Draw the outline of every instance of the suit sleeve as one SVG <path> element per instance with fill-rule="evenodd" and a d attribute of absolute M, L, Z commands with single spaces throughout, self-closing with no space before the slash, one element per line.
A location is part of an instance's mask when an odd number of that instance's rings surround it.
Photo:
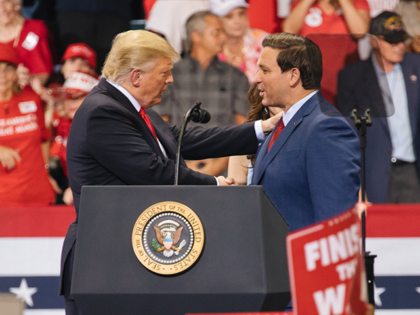
<path fill-rule="evenodd" d="M 95 109 L 90 115 L 88 123 L 87 140 L 88 152 L 95 159 L 105 168 L 115 176 L 119 178 L 128 185 L 173 185 L 174 181 L 175 164 L 173 160 L 162 158 L 153 151 L 148 143 L 148 139 L 137 129 L 135 124 L 131 119 L 129 114 L 125 113 L 111 105 L 109 106 L 104 105 Z M 216 181 L 213 176 L 202 174 L 181 166 L 179 174 L 179 183 L 185 185 L 217 185 Z"/>
<path fill-rule="evenodd" d="M 200 126 L 187 129 L 184 135 L 182 154 L 183 158 L 190 160 L 196 160 L 210 158 L 215 158 L 227 156 L 237 155 L 254 154 L 258 147 L 258 141 L 255 133 L 254 122 L 242 124 L 241 125 L 217 127 L 209 129 L 206 129 Z M 180 127 L 171 125 L 170 128 L 175 138 L 178 139 L 180 131 Z"/>
<path fill-rule="evenodd" d="M 350 208 L 357 202 L 360 183 L 359 177 L 360 165 L 360 159 L 359 142 L 356 134 L 343 118 L 327 118 L 318 122 L 314 122 L 312 130 L 308 139 L 306 165 L 307 169 L 308 183 L 314 210 L 315 222 L 321 221 L 334 216 Z"/>

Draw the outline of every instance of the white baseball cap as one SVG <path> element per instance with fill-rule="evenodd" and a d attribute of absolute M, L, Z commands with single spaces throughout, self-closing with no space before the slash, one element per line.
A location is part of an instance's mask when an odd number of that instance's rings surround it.
<path fill-rule="evenodd" d="M 239 7 L 243 7 L 247 8 L 250 4 L 247 4 L 245 0 L 209 0 L 209 7 L 210 11 L 217 15 L 222 17 L 226 15 L 232 10 Z"/>

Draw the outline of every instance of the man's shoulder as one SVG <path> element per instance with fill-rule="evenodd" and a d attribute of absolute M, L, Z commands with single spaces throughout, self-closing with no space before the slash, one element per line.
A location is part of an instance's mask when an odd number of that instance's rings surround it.
<path fill-rule="evenodd" d="M 101 113 L 104 115 L 112 115 L 119 111 L 129 111 L 114 98 L 111 95 L 107 90 L 102 88 L 99 86 L 95 86 L 89 94 L 88 94 L 76 113 L 75 118 L 76 120 L 77 116 L 81 116 L 87 120 L 91 117 L 93 113 L 97 114 Z"/>
<path fill-rule="evenodd" d="M 402 65 L 407 64 L 408 64 L 411 66 L 413 65 L 420 66 L 420 56 L 414 53 L 405 53 L 404 56 L 403 62 L 401 63 Z"/>
<path fill-rule="evenodd" d="M 368 58 L 368 59 L 357 62 L 346 67 L 340 71 L 340 75 L 344 74 L 355 73 L 361 73 L 366 70 L 367 67 L 373 67 L 372 61 L 371 58 Z"/>
<path fill-rule="evenodd" d="M 327 131 L 330 129 L 328 128 L 335 126 L 347 129 L 347 128 L 353 130 L 353 129 L 349 124 L 347 120 L 340 112 L 337 108 L 325 99 L 321 99 L 318 104 L 310 114 L 310 119 L 307 120 L 310 126 L 310 129 L 317 129 Z"/>

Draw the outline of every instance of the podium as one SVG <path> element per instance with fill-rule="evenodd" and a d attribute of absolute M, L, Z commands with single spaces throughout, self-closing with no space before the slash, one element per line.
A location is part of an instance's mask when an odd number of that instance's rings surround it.
<path fill-rule="evenodd" d="M 71 293 L 85 315 L 130 314 L 179 315 L 189 313 L 204 313 L 281 311 L 285 309 L 290 300 L 290 294 L 285 239 L 289 231 L 287 224 L 265 194 L 261 186 L 235 187 L 194 186 L 87 186 L 82 189 Z M 163 202 L 177 202 L 193 210 L 201 221 L 204 232 L 204 248 L 194 264 L 183 271 L 172 275 L 162 275 L 147 269 L 137 258 L 132 242 L 136 223 L 141 221 L 139 217 L 150 207 Z M 157 250 L 153 255 L 162 255 Z M 151 225 L 149 233 L 154 233 Z"/>

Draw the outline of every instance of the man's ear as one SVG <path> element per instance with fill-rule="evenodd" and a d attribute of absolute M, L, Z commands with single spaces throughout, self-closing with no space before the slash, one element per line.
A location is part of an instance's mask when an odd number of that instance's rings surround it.
<path fill-rule="evenodd" d="M 201 38 L 200 34 L 196 31 L 193 31 L 191 34 L 191 40 L 192 44 L 196 44 L 196 43 L 200 42 Z"/>
<path fill-rule="evenodd" d="M 377 36 L 373 35 L 370 35 L 370 36 L 369 40 L 371 45 L 373 49 L 378 49 L 378 40 L 379 40 Z"/>
<path fill-rule="evenodd" d="M 300 82 L 301 78 L 300 72 L 298 68 L 292 68 L 289 72 L 289 83 L 291 87 L 293 87 L 297 85 Z"/>
<path fill-rule="evenodd" d="M 133 69 L 130 73 L 130 76 L 131 82 L 133 86 L 138 88 L 140 85 L 142 78 L 144 75 L 144 74 L 141 70 L 137 69 Z"/>

